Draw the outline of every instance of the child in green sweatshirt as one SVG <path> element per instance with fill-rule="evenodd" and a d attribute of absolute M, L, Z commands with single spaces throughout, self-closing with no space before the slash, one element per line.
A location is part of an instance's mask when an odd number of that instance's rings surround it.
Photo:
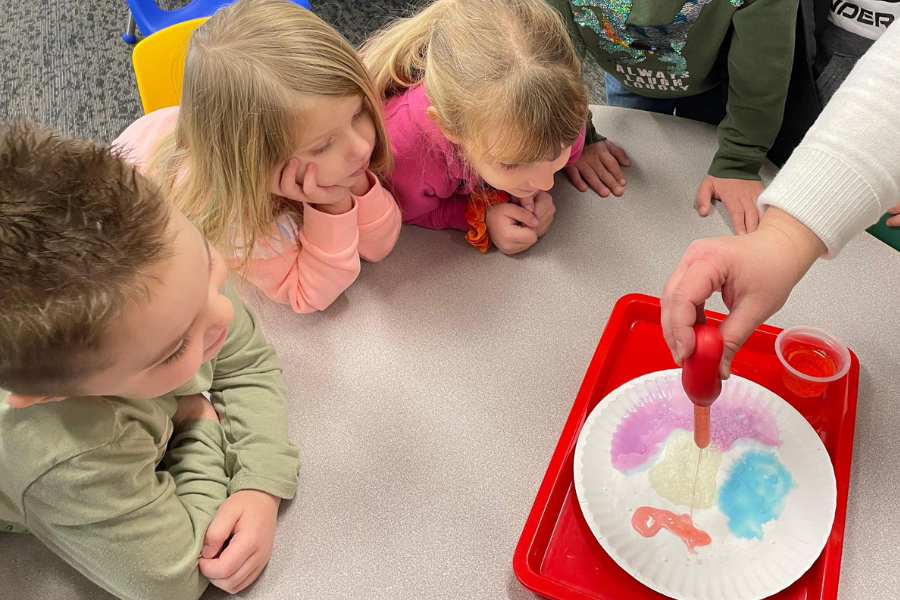
<path fill-rule="evenodd" d="M 87 577 L 119 598 L 134 599 L 196 600 L 210 582 L 232 593 L 254 581 L 270 558 L 279 501 L 294 496 L 299 463 L 295 446 L 288 440 L 286 394 L 274 349 L 265 342 L 257 320 L 226 282 L 225 261 L 178 210 L 174 210 L 154 186 L 107 149 L 50 134 L 27 123 L 0 128 L 0 531 L 25 529 Z"/>
<path fill-rule="evenodd" d="M 713 197 L 725 203 L 738 235 L 755 230 L 758 222 L 756 200 L 763 188 L 759 180 L 759 169 L 780 128 L 792 66 L 798 0 L 546 0 L 560 12 L 580 53 L 591 52 L 606 73 L 607 104 L 682 116 L 718 125 L 719 149 L 713 159 L 706 178 L 700 183 L 695 202 L 700 215 L 708 215 Z M 590 129 L 584 152 L 568 174 L 583 192 L 589 183 L 600 195 L 621 194 L 624 180 L 618 165 L 624 153 Z"/>

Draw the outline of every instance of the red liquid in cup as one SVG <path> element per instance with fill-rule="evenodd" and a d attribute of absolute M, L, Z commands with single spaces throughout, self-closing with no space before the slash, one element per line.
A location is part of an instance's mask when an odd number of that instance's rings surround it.
<path fill-rule="evenodd" d="M 787 341 L 782 350 L 782 354 L 786 362 L 796 370 L 810 377 L 819 378 L 826 378 L 835 375 L 839 370 L 841 358 L 832 348 L 813 338 L 799 338 Z M 821 395 L 827 388 L 830 382 L 815 382 L 802 379 L 786 369 L 783 376 L 783 381 L 787 388 L 800 397 L 815 397 Z"/>

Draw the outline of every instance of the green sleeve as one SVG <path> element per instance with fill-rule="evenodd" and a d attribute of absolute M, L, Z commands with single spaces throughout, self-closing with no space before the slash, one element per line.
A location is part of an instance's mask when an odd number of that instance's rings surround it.
<path fill-rule="evenodd" d="M 585 147 L 594 143 L 606 140 L 607 138 L 597 132 L 593 123 L 593 118 L 592 111 L 588 107 L 588 114 L 586 128 Z"/>
<path fill-rule="evenodd" d="M 280 365 L 273 347 L 266 342 L 256 316 L 236 295 L 233 289 L 229 288 L 225 290 L 234 305 L 235 316 L 230 326 L 227 340 L 215 363 L 210 398 L 219 415 L 226 439 L 226 468 L 231 478 L 228 491 L 231 494 L 242 489 L 257 489 L 287 500 L 295 495 L 300 464 L 296 447 L 289 441 L 287 396 Z"/>
<path fill-rule="evenodd" d="M 781 126 L 794 55 L 795 31 L 799 0 L 747 0 L 746 5 L 735 11 L 733 18 L 733 33 L 728 55 L 729 90 L 726 116 L 718 127 L 719 148 L 709 169 L 709 174 L 717 177 L 741 179 L 759 179 L 759 169 Z"/>
<path fill-rule="evenodd" d="M 224 468 L 223 435 L 218 423 L 207 421 L 190 421 L 173 437 L 166 461 L 169 471 L 156 471 L 157 448 L 150 436 L 139 440 L 120 440 L 81 454 L 51 468 L 29 486 L 24 495 L 25 519 L 27 528 L 50 549 L 94 582 L 118 597 L 127 600 L 162 598 L 169 600 L 197 600 L 209 583 L 198 569 L 198 559 L 206 530 L 220 504 L 226 499 L 228 479 Z"/>

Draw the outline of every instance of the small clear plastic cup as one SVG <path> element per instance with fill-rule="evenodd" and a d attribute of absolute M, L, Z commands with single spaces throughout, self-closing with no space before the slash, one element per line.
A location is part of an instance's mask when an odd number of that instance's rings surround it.
<path fill-rule="evenodd" d="M 784 330 L 776 338 L 775 347 L 776 353 L 784 368 L 783 381 L 786 387 L 800 397 L 809 398 L 821 396 L 831 383 L 844 377 L 849 370 L 851 361 L 849 351 L 845 344 L 824 330 L 810 326 L 796 326 Z"/>

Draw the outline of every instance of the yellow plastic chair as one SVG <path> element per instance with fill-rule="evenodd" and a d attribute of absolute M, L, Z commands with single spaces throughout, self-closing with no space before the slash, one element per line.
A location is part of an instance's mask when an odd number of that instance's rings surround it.
<path fill-rule="evenodd" d="M 173 25 L 148 36 L 136 45 L 132 55 L 132 60 L 140 96 L 145 114 L 162 108 L 179 105 L 181 96 L 184 67 L 190 36 L 195 29 L 208 18 L 198 18 Z"/>

